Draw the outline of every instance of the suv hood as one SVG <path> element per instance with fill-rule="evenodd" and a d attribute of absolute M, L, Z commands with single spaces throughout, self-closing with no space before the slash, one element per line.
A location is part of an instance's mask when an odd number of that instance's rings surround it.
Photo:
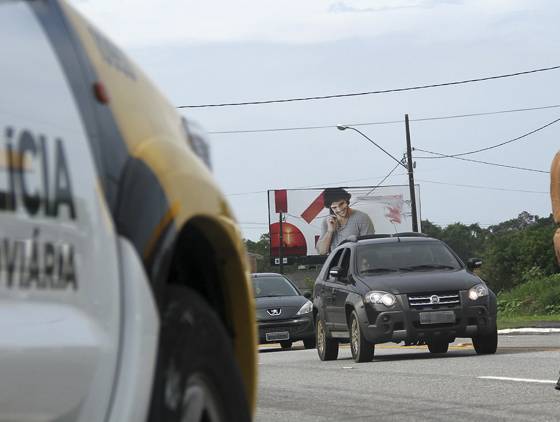
<path fill-rule="evenodd" d="M 416 293 L 457 290 L 466 290 L 477 284 L 483 283 L 480 278 L 463 269 L 452 271 L 417 271 L 393 273 L 371 276 L 363 276 L 358 279 L 370 290 L 380 290 L 396 294 Z"/>

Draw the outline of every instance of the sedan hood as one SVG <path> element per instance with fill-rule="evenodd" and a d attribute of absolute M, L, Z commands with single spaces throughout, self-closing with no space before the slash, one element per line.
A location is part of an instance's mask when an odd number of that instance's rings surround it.
<path fill-rule="evenodd" d="M 367 276 L 359 278 L 362 283 L 366 285 L 369 290 L 380 290 L 396 294 L 400 294 L 430 292 L 457 290 L 466 290 L 477 284 L 482 283 L 481 279 L 463 269 L 455 271 L 417 271 L 393 273 L 371 276 Z"/>
<path fill-rule="evenodd" d="M 256 316 L 258 321 L 274 320 L 291 318 L 295 317 L 300 309 L 308 300 L 303 296 L 279 296 L 275 297 L 261 297 L 255 299 L 256 305 Z M 272 315 L 267 311 L 269 310 L 275 313 Z"/>
<path fill-rule="evenodd" d="M 270 307 L 287 306 L 298 306 L 300 308 L 308 300 L 303 296 L 276 296 L 274 297 L 260 297 L 255 299 L 257 309 L 265 309 Z"/>

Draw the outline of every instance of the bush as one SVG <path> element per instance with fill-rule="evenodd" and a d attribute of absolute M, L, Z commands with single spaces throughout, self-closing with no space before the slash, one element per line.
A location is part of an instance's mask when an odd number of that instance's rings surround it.
<path fill-rule="evenodd" d="M 519 315 L 548 315 L 560 313 L 560 273 L 555 275 L 537 278 L 526 282 L 509 291 L 499 293 L 497 298 L 498 312 L 504 316 Z M 533 271 L 533 274 L 538 274 L 538 271 Z M 524 274 L 527 276 L 528 272 Z"/>

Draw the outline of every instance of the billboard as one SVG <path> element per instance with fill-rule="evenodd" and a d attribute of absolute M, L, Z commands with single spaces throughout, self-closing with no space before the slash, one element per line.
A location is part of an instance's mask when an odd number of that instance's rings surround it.
<path fill-rule="evenodd" d="M 280 257 L 280 233 L 282 233 L 282 257 L 306 257 L 326 255 L 343 240 L 350 235 L 383 234 L 412 231 L 412 217 L 409 185 L 397 185 L 393 186 L 342 187 L 332 188 L 268 190 L 270 249 L 272 259 Z M 420 205 L 419 186 L 415 185 L 415 190 L 418 225 L 420 223 Z"/>

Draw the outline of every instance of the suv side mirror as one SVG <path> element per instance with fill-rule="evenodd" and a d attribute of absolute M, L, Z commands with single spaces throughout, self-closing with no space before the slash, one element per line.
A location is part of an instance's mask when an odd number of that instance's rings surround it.
<path fill-rule="evenodd" d="M 477 268 L 480 268 L 482 264 L 482 260 L 478 258 L 469 258 L 467 261 L 467 268 L 472 271 L 473 270 Z"/>
<path fill-rule="evenodd" d="M 333 267 L 329 270 L 329 275 L 333 278 L 337 279 L 342 275 L 342 271 L 341 267 L 337 266 Z"/>

